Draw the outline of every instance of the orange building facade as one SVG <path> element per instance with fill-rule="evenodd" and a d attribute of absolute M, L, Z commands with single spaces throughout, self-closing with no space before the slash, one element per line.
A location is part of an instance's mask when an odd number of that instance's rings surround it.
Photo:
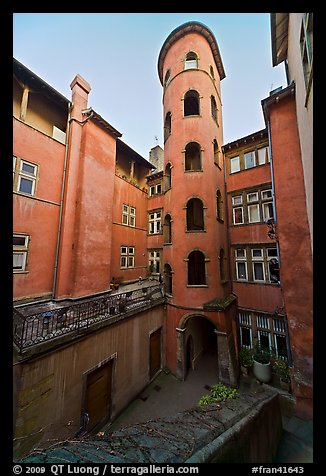
<path fill-rule="evenodd" d="M 16 308 L 28 303 L 49 302 L 55 306 L 66 299 L 76 302 L 85 297 L 89 300 L 109 291 L 113 283 L 132 284 L 147 278 L 151 280 L 162 277 L 164 284 L 164 300 L 146 316 L 146 332 L 159 342 L 154 371 L 147 371 L 148 354 L 142 359 L 142 380 L 134 385 L 138 392 L 154 377 L 159 369 L 167 366 L 179 379 L 186 379 L 189 369 L 197 369 L 204 354 L 213 354 L 216 362 L 216 380 L 236 386 L 239 375 L 238 351 L 243 347 L 254 347 L 257 342 L 293 365 L 292 380 L 295 395 L 301 403 L 302 414 L 309 415 L 312 371 L 311 355 L 312 323 L 310 294 L 303 307 L 297 293 L 300 288 L 298 270 L 305 272 L 304 287 L 311 291 L 311 261 L 308 219 L 304 212 L 304 191 L 302 171 L 299 166 L 300 149 L 296 126 L 296 116 L 290 90 L 262 101 L 267 128 L 224 145 L 220 82 L 226 77 L 215 36 L 204 24 L 190 21 L 172 31 L 163 44 L 158 57 L 158 74 L 163 90 L 164 150 L 158 145 L 151 148 L 148 161 L 120 139 L 122 134 L 88 106 L 89 84 L 78 74 L 71 83 L 71 101 L 65 98 L 21 64 L 14 59 L 13 151 L 14 155 L 13 185 L 14 191 L 13 269 L 14 301 Z M 125 333 L 131 343 L 136 330 L 125 325 Z M 298 268 L 295 257 L 305 248 L 304 258 Z M 111 355 L 115 355 L 116 336 L 120 333 L 116 324 Z M 291 164 L 284 158 L 291 148 Z M 126 406 L 128 398 L 126 389 L 122 400 Z M 303 209 L 302 221 L 296 215 Z M 294 192 L 299 204 L 291 199 Z M 135 345 L 132 358 L 137 359 Z M 94 368 L 101 364 L 92 362 Z"/>

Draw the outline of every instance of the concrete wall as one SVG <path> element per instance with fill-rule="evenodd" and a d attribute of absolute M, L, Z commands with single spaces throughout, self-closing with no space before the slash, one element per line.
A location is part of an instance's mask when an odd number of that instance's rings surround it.
<path fill-rule="evenodd" d="M 112 387 L 112 405 L 110 418 L 114 419 L 149 382 L 149 371 L 150 333 L 163 326 L 164 307 L 160 306 L 143 312 L 117 324 L 100 330 L 70 345 L 29 361 L 16 363 L 15 368 L 15 381 L 20 380 L 20 385 L 15 384 L 15 391 L 18 396 L 18 406 L 14 411 L 17 415 L 14 442 L 14 451 L 17 457 L 30 451 L 36 446 L 48 446 L 58 438 L 62 440 L 74 436 L 80 425 L 80 418 L 84 403 L 85 381 L 85 374 L 110 358 L 115 358 Z"/>

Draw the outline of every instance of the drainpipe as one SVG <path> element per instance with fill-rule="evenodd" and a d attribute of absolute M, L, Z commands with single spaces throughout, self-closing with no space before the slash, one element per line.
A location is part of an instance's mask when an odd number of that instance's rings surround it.
<path fill-rule="evenodd" d="M 52 299 L 55 299 L 55 295 L 57 282 L 57 276 L 60 244 L 62 226 L 63 206 L 66 183 L 66 174 L 68 158 L 68 151 L 70 131 L 71 122 L 74 121 L 78 123 L 83 126 L 95 113 L 91 107 L 82 111 L 82 114 L 88 116 L 82 122 L 74 118 L 71 118 L 71 114 L 73 103 L 69 102 L 68 105 L 68 116 L 66 137 L 65 146 L 65 152 L 64 163 L 63 178 L 62 183 L 60 204 L 59 221 L 57 237 L 56 251 L 54 271 L 53 284 L 52 295 Z"/>
<path fill-rule="evenodd" d="M 224 158 L 223 164 L 224 174 L 224 182 L 225 202 L 226 222 L 227 232 L 227 236 L 228 256 L 228 272 L 229 278 L 231 282 L 231 292 L 233 295 L 233 282 L 231 270 L 231 249 L 229 231 L 229 225 L 228 204 L 227 186 L 226 173 L 226 160 L 225 155 L 223 152 Z"/>
<path fill-rule="evenodd" d="M 72 104 L 70 101 L 68 104 L 68 115 L 66 136 L 65 147 L 64 165 L 62 182 L 60 203 L 59 220 L 57 236 L 56 252 L 55 259 L 54 274 L 53 278 L 52 299 L 56 298 L 55 297 L 56 288 L 57 280 L 57 275 L 59 254 L 59 250 L 61 233 L 62 226 L 63 204 L 64 196 L 65 192 L 66 174 L 68 154 L 69 136 L 70 132 L 71 116 Z"/>

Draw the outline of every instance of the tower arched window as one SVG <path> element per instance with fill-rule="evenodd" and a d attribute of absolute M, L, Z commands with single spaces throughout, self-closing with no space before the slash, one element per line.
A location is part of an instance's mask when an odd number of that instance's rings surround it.
<path fill-rule="evenodd" d="M 211 113 L 213 118 L 216 122 L 216 123 L 218 122 L 217 111 L 218 111 L 217 108 L 216 100 L 215 100 L 214 96 L 211 96 Z"/>
<path fill-rule="evenodd" d="M 223 203 L 222 196 L 220 190 L 217 190 L 216 195 L 216 209 L 217 219 L 221 221 L 225 220 L 224 219 L 223 208 Z"/>
<path fill-rule="evenodd" d="M 221 152 L 218 144 L 216 140 L 214 138 L 213 145 L 214 163 L 220 167 L 221 167 Z"/>
<path fill-rule="evenodd" d="M 172 294 L 172 269 L 170 265 L 169 264 L 165 264 L 164 267 L 164 276 L 165 288 L 165 292 L 169 294 Z"/>
<path fill-rule="evenodd" d="M 164 130 L 164 142 L 165 142 L 171 133 L 171 112 L 167 112 L 166 117 L 165 115 Z"/>
<path fill-rule="evenodd" d="M 205 256 L 202 252 L 198 250 L 194 250 L 189 254 L 188 259 L 188 285 L 206 285 L 205 260 Z"/>
<path fill-rule="evenodd" d="M 169 68 L 166 72 L 164 82 L 164 87 L 167 87 L 171 80 L 171 73 Z"/>
<path fill-rule="evenodd" d="M 172 168 L 170 163 L 168 163 L 165 168 L 164 185 L 164 191 L 166 191 L 170 189 L 172 185 Z"/>
<path fill-rule="evenodd" d="M 187 53 L 185 60 L 185 64 L 184 69 L 197 69 L 198 67 L 198 57 L 196 53 L 192 51 L 191 51 Z"/>
<path fill-rule="evenodd" d="M 227 273 L 226 260 L 225 253 L 223 248 L 220 249 L 219 258 L 220 277 L 221 282 L 225 282 L 227 279 Z"/>
<path fill-rule="evenodd" d="M 192 142 L 188 143 L 185 149 L 185 170 L 188 171 L 198 171 L 202 170 L 201 151 L 200 145 L 196 142 Z"/>
<path fill-rule="evenodd" d="M 210 65 L 210 74 L 213 79 L 215 79 L 214 70 L 212 65 Z"/>
<path fill-rule="evenodd" d="M 201 114 L 200 113 L 200 109 L 199 104 L 200 103 L 199 98 L 199 93 L 195 90 L 189 90 L 184 96 L 184 116 L 197 115 Z"/>
<path fill-rule="evenodd" d="M 187 231 L 197 231 L 204 230 L 204 223 L 203 202 L 198 198 L 192 198 L 187 202 L 186 211 L 186 223 Z"/>
<path fill-rule="evenodd" d="M 168 214 L 167 214 L 164 219 L 163 229 L 164 243 L 166 244 L 170 244 L 172 241 L 172 220 L 170 215 Z"/>

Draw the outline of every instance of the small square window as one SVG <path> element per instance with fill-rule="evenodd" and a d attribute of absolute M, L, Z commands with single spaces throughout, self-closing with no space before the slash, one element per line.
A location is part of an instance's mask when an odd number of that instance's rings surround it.
<path fill-rule="evenodd" d="M 267 189 L 269 190 L 265 190 L 261 192 L 262 201 L 263 200 L 267 200 L 272 198 L 272 189 Z"/>
<path fill-rule="evenodd" d="M 247 196 L 247 202 L 253 202 L 258 201 L 258 192 L 251 192 L 253 193 L 248 193 Z"/>
<path fill-rule="evenodd" d="M 232 204 L 235 205 L 241 205 L 242 203 L 242 195 L 240 195 L 238 196 L 232 197 Z"/>
<path fill-rule="evenodd" d="M 246 257 L 246 250 L 244 249 L 236 249 L 235 251 L 235 255 L 237 259 L 245 259 Z"/>

